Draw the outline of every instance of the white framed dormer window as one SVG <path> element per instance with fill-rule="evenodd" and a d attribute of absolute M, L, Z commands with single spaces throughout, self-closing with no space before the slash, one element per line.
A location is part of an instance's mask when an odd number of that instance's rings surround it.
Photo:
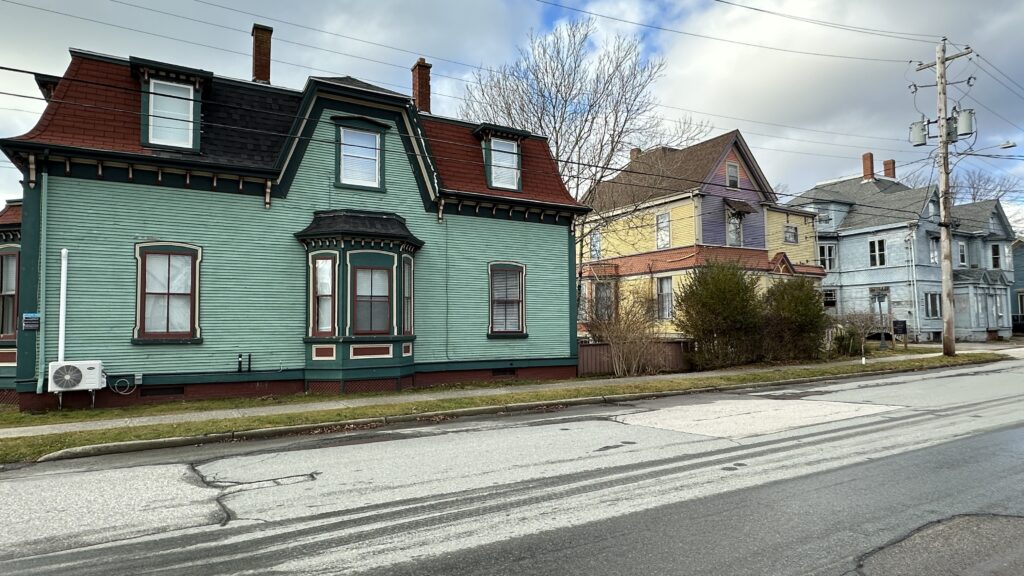
<path fill-rule="evenodd" d="M 669 213 L 661 213 L 656 215 L 656 249 L 664 249 L 669 247 L 671 242 L 670 227 L 670 217 Z"/>
<path fill-rule="evenodd" d="M 726 164 L 726 183 L 728 188 L 739 188 L 739 166 L 735 163 L 730 162 Z"/>
<path fill-rule="evenodd" d="M 490 141 L 490 156 L 489 160 L 490 178 L 490 185 L 496 188 L 519 189 L 520 170 L 519 165 L 519 145 L 516 141 L 493 138 Z"/>
<path fill-rule="evenodd" d="M 194 110 L 194 88 L 190 85 L 173 83 L 152 79 L 149 84 L 147 119 L 147 144 L 188 148 L 194 148 Z"/>
<path fill-rule="evenodd" d="M 869 262 L 871 267 L 882 267 L 886 265 L 885 243 L 885 239 L 869 240 Z"/>
<path fill-rule="evenodd" d="M 958 250 L 958 261 L 960 266 L 966 267 L 968 264 L 967 248 L 965 242 L 957 242 Z"/>
<path fill-rule="evenodd" d="M 374 188 L 380 188 L 380 137 L 380 133 L 341 126 L 339 130 L 339 141 L 340 148 L 339 155 L 338 178 L 339 183 L 345 185 L 364 186 Z"/>

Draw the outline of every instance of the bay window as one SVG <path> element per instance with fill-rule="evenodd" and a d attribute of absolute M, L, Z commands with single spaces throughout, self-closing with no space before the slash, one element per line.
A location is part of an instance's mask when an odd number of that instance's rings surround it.
<path fill-rule="evenodd" d="M 413 260 L 407 257 L 403 259 L 403 284 L 402 299 L 403 321 L 403 334 L 410 335 L 414 333 L 414 301 Z"/>
<path fill-rule="evenodd" d="M 17 252 L 0 254 L 0 340 L 14 339 L 16 334 L 18 313 L 17 305 L 18 269 L 19 257 Z"/>
<path fill-rule="evenodd" d="M 328 337 L 336 335 L 337 301 L 336 296 L 337 280 L 336 282 L 337 260 L 333 254 L 324 253 L 314 255 L 312 259 L 311 284 L 311 335 L 315 337 Z"/>

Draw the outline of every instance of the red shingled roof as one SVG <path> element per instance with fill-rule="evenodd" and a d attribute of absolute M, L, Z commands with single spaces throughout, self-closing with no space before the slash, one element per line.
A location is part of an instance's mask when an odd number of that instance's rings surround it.
<path fill-rule="evenodd" d="M 0 213 L 0 226 L 20 225 L 22 218 L 22 205 L 19 200 L 17 203 L 8 203 Z"/>
<path fill-rule="evenodd" d="M 19 140 L 120 152 L 149 153 L 141 146 L 140 123 L 141 98 L 138 81 L 133 79 L 128 66 L 74 55 L 71 62 L 40 119 L 31 131 L 14 139 Z M 87 83 L 89 82 L 115 86 L 109 87 Z M 87 81 L 72 81 L 67 78 Z"/>
<path fill-rule="evenodd" d="M 562 181 L 556 164 L 545 141 L 537 138 L 526 138 L 521 141 L 521 167 L 522 191 L 496 189 L 488 187 L 484 169 L 481 142 L 473 133 L 474 127 L 463 123 L 424 115 L 420 117 L 423 130 L 426 137 L 444 190 L 575 207 L 583 207 L 568 192 Z"/>
<path fill-rule="evenodd" d="M 689 269 L 712 261 L 731 262 L 749 270 L 775 272 L 781 263 L 788 264 L 795 274 L 806 275 L 825 276 L 824 268 L 817 266 L 791 264 L 785 254 L 781 252 L 770 258 L 767 250 L 702 245 L 681 247 L 607 259 L 591 263 L 584 263 L 585 275 L 603 277 L 622 277 Z"/>

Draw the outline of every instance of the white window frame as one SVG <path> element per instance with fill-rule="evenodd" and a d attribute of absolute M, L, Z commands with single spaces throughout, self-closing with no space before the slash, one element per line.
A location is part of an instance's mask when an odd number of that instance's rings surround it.
<path fill-rule="evenodd" d="M 743 215 L 735 210 L 727 210 L 726 215 L 725 244 L 729 247 L 743 247 Z M 730 234 L 733 218 L 737 221 L 738 238 L 736 239 L 736 243 L 731 243 Z"/>
<path fill-rule="evenodd" d="M 655 288 L 656 292 L 657 316 L 659 320 L 672 320 L 674 304 L 674 298 L 673 279 L 670 275 L 656 278 L 656 284 Z M 667 281 L 668 287 L 668 292 L 663 292 L 663 282 Z"/>
<path fill-rule="evenodd" d="M 838 294 L 836 289 L 825 288 L 827 289 L 822 289 L 822 301 L 823 307 L 828 308 L 834 308 L 838 307 Z M 829 298 L 825 297 L 829 294 L 831 295 L 831 305 L 828 304 Z"/>
<path fill-rule="evenodd" d="M 655 231 L 656 249 L 665 249 L 671 247 L 671 221 L 669 212 L 663 212 L 656 215 L 655 220 Z"/>
<path fill-rule="evenodd" d="M 194 148 L 194 114 L 195 88 L 189 84 L 170 82 L 154 79 L 149 79 L 148 118 L 147 126 L 148 130 L 147 139 L 149 144 L 179 148 Z M 187 129 L 183 131 L 187 134 L 187 143 L 183 144 L 177 141 L 169 141 L 157 139 L 153 137 L 154 120 L 156 116 L 154 109 L 157 98 L 170 96 L 157 93 L 154 88 L 157 85 L 163 85 L 187 88 L 189 92 L 188 100 L 181 100 L 188 103 L 188 119 L 181 122 L 187 122 Z M 176 100 L 181 99 L 169 97 Z"/>
<path fill-rule="evenodd" d="M 491 138 L 489 143 L 490 149 L 490 187 L 514 190 L 519 189 L 520 172 L 519 153 L 520 147 L 518 141 L 496 138 Z M 495 162 L 496 155 L 495 152 L 495 143 L 507 144 L 511 145 L 512 151 L 501 150 L 501 154 L 512 154 L 515 161 L 513 166 L 499 165 Z M 499 182 L 495 177 L 496 172 L 495 168 L 499 166 L 504 169 L 511 169 L 514 176 L 512 183 L 504 182 Z"/>
<path fill-rule="evenodd" d="M 958 261 L 960 266 L 966 267 L 968 264 L 968 256 L 966 243 L 958 240 Z"/>
<path fill-rule="evenodd" d="M 739 188 L 740 178 L 739 165 L 734 162 L 726 162 L 726 187 L 731 189 L 735 189 Z M 730 174 L 731 169 L 735 171 L 735 184 L 732 183 L 732 177 Z"/>
<path fill-rule="evenodd" d="M 590 234 L 589 252 L 590 260 L 600 260 L 602 256 L 602 236 L 599 228 L 595 228 Z"/>
<path fill-rule="evenodd" d="M 886 254 L 885 239 L 875 239 L 873 240 L 869 240 L 869 266 L 874 268 L 877 267 L 886 267 Z M 874 263 L 871 262 L 873 258 Z"/>
<path fill-rule="evenodd" d="M 942 318 L 942 298 L 941 293 L 925 293 L 925 318 Z"/>
<path fill-rule="evenodd" d="M 799 243 L 799 235 L 798 228 L 796 225 L 788 224 L 784 226 L 784 230 L 783 239 L 784 243 L 797 244 Z M 790 240 L 790 232 L 792 232 L 792 240 Z"/>
<path fill-rule="evenodd" d="M 824 243 L 819 245 L 819 264 L 823 267 L 826 272 L 830 271 L 836 268 L 837 264 L 837 244 L 829 243 Z"/>
<path fill-rule="evenodd" d="M 934 238 L 929 238 L 929 262 L 932 264 L 940 264 L 940 238 Z"/>
<path fill-rule="evenodd" d="M 377 188 L 381 187 L 380 178 L 381 148 L 381 136 L 380 132 L 369 130 L 364 130 L 347 126 L 339 126 L 338 173 L 338 182 L 344 185 L 363 186 Z M 375 141 L 374 156 L 375 163 L 374 166 L 374 180 L 345 179 L 345 136 L 346 132 L 355 132 L 374 136 Z M 364 159 L 368 158 L 364 156 L 355 156 Z"/>

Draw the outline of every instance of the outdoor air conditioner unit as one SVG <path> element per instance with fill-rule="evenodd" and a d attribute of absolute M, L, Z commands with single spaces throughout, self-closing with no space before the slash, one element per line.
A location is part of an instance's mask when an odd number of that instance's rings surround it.
<path fill-rule="evenodd" d="M 57 361 L 49 363 L 49 391 L 59 393 L 83 390 L 92 391 L 104 388 L 106 384 L 102 361 Z"/>

